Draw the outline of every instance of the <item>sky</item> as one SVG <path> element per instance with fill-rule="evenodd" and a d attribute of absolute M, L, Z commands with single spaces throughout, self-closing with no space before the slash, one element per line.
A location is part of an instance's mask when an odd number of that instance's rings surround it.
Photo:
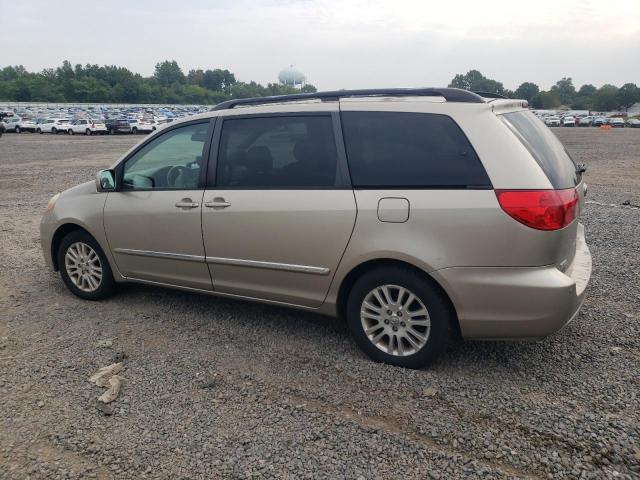
<path fill-rule="evenodd" d="M 513 89 L 527 80 L 547 89 L 562 77 L 572 77 L 575 85 L 640 83 L 640 0 L 453 0 L 251 0 L 144 0 L 112 2 L 31 0 L 24 2 L 0 0 L 0 27 L 4 41 L 0 53 L 0 67 L 21 64 L 31 71 L 59 66 L 65 58 L 73 64 L 116 64 L 149 77 L 158 61 L 175 59 L 186 73 L 193 68 L 228 68 L 240 81 L 275 82 L 279 71 L 292 64 L 306 74 L 308 82 L 323 90 L 351 88 L 446 86 L 455 74 L 475 69 Z"/>

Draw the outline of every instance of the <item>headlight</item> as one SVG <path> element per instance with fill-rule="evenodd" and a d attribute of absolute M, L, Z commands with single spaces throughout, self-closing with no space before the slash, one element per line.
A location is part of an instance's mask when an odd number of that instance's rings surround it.
<path fill-rule="evenodd" d="M 60 194 L 59 193 L 55 195 L 49 200 L 46 211 L 51 211 L 54 207 L 57 200 Z"/>

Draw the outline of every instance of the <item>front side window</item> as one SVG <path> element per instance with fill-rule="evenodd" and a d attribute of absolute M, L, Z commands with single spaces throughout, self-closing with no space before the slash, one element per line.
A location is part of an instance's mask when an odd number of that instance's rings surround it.
<path fill-rule="evenodd" d="M 328 188 L 336 186 L 337 170 L 337 156 L 332 118 L 328 116 L 290 116 L 232 119 L 225 119 L 222 129 L 218 159 L 216 183 L 218 187 L 235 188 Z"/>
<path fill-rule="evenodd" d="M 343 112 L 341 116 L 348 160 L 353 186 L 357 188 L 491 188 L 491 183 L 480 161 L 470 143 L 458 125 L 446 115 L 396 112 Z"/>
<path fill-rule="evenodd" d="M 180 127 L 169 131 L 155 138 L 143 147 L 125 162 L 123 172 L 123 188 L 128 189 L 194 189 L 199 187 L 200 173 L 203 166 L 203 153 L 205 146 L 209 124 L 206 122 Z"/>

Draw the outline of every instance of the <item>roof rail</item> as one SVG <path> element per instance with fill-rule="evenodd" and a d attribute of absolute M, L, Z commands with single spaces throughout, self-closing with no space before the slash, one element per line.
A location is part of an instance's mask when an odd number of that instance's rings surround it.
<path fill-rule="evenodd" d="M 484 103 L 482 97 L 473 92 L 455 88 L 397 88 L 395 89 L 371 89 L 343 90 L 295 94 L 274 96 L 234 99 L 222 102 L 213 107 L 213 111 L 220 110 L 231 109 L 237 106 L 248 105 L 255 105 L 295 101 L 319 99 L 322 101 L 336 101 L 341 98 L 354 97 L 376 97 L 399 96 L 443 96 L 447 102 L 480 103 Z"/>
<path fill-rule="evenodd" d="M 472 93 L 474 93 L 484 98 L 505 99 L 509 98 L 501 94 L 490 92 L 486 92 L 476 91 Z"/>

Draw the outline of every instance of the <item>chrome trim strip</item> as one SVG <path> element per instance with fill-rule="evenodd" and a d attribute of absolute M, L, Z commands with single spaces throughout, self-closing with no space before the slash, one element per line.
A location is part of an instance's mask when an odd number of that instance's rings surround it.
<path fill-rule="evenodd" d="M 205 257 L 203 256 L 186 254 L 181 254 L 164 252 L 160 252 L 141 250 L 119 248 L 114 249 L 114 253 L 126 254 L 129 255 L 149 257 L 158 258 L 187 261 L 196 262 L 205 262 Z"/>
<path fill-rule="evenodd" d="M 270 269 L 312 274 L 321 275 L 326 275 L 330 273 L 330 268 L 322 267 L 299 265 L 262 261 L 215 257 L 206 256 L 206 262 L 208 263 L 237 266 Z"/>

